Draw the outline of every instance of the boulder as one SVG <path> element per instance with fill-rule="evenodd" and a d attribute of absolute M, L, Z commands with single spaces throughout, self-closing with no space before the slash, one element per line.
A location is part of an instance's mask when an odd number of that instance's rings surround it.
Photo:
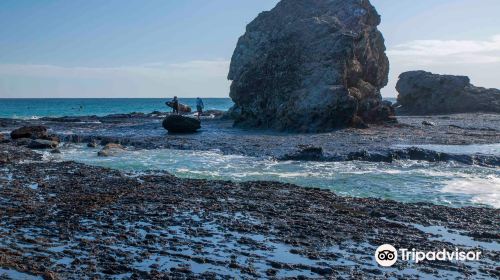
<path fill-rule="evenodd" d="M 191 133 L 195 132 L 199 129 L 201 128 L 201 122 L 198 120 L 193 118 L 177 115 L 171 115 L 164 119 L 163 123 L 163 127 L 167 130 L 172 133 Z"/>
<path fill-rule="evenodd" d="M 236 126 L 267 128 L 281 130 L 307 132 L 328 131 L 338 127 L 344 127 L 360 123 L 355 117 L 361 118 L 364 123 L 382 122 L 394 114 L 393 108 L 382 102 L 380 89 L 386 85 L 388 80 L 389 62 L 385 52 L 384 38 L 377 28 L 380 23 L 380 16 L 368 0 L 314 0 L 310 1 L 282 0 L 270 11 L 262 13 L 246 27 L 246 32 L 239 40 L 232 57 L 228 79 L 232 80 L 230 95 L 235 104 L 227 115 L 234 120 Z"/>
<path fill-rule="evenodd" d="M 398 92 L 398 113 L 402 114 L 421 115 L 444 114 L 479 112 L 500 113 L 500 90 L 477 87 L 471 84 L 469 78 L 464 76 L 440 75 L 422 71 L 411 71 L 400 74 L 396 88 Z"/>
<path fill-rule="evenodd" d="M 122 145 L 114 143 L 108 143 L 98 152 L 98 156 L 101 157 L 115 156 L 116 155 L 124 151 L 124 147 Z"/>
<path fill-rule="evenodd" d="M 27 138 L 34 139 L 38 139 L 47 138 L 48 136 L 47 132 L 47 128 L 43 126 L 25 126 L 20 128 L 19 128 L 11 132 L 11 138 L 14 139 Z"/>
<path fill-rule="evenodd" d="M 35 149 L 53 149 L 57 148 L 58 144 L 58 142 L 50 140 L 40 139 L 34 139 L 28 144 L 28 148 Z"/>

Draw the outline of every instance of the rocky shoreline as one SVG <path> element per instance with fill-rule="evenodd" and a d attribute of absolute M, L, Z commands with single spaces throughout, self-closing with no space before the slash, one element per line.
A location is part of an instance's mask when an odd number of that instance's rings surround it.
<path fill-rule="evenodd" d="M 426 149 L 424 145 L 461 145 L 494 144 L 500 143 L 500 118 L 495 114 L 480 114 L 476 113 L 434 116 L 406 116 L 398 118 L 399 123 L 373 125 L 365 129 L 348 128 L 320 134 L 282 133 L 265 130 L 249 130 L 232 127 L 232 121 L 222 118 L 223 113 L 217 112 L 217 116 L 205 117 L 200 132 L 192 134 L 172 134 L 165 131 L 161 125 L 166 113 L 154 112 L 150 114 L 137 113 L 103 116 L 105 117 L 89 116 L 53 118 L 45 118 L 33 120 L 0 119 L 0 131 L 6 133 L 25 125 L 43 125 L 63 142 L 108 144 L 115 143 L 139 149 L 157 149 L 161 148 L 187 150 L 218 150 L 225 154 L 241 155 L 259 157 L 270 157 L 280 160 L 347 161 L 356 160 L 378 162 L 390 162 L 401 159 L 422 160 L 433 162 L 448 161 L 494 167 L 500 166 L 500 159 L 498 155 L 484 154 L 453 154 Z"/>
<path fill-rule="evenodd" d="M 79 279 L 83 278 L 104 279 L 108 278 L 159 279 L 164 277 L 210 279 L 283 277 L 302 278 L 335 277 L 369 279 L 434 277 L 457 278 L 495 278 L 500 276 L 500 210 L 474 207 L 452 208 L 424 203 L 407 204 L 377 199 L 366 199 L 338 196 L 328 191 L 272 182 L 236 182 L 181 179 L 162 172 L 132 174 L 70 162 L 46 162 L 29 149 L 6 143 L 0 145 L 0 150 L 10 155 L 8 160 L 0 164 L 0 190 L 2 202 L 0 206 L 0 251 L 0 275 L 31 279 Z M 478 262 L 426 262 L 417 264 L 401 262 L 389 269 L 383 269 L 376 265 L 373 256 L 374 249 L 385 242 L 401 248 L 435 249 L 476 248 L 481 249 L 483 258 Z"/>

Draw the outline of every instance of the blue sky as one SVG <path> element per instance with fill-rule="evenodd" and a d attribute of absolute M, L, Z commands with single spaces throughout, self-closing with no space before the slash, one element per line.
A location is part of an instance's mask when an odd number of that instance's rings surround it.
<path fill-rule="evenodd" d="M 169 0 L 127 1 L 109 0 L 105 1 L 89 0 L 54 1 L 44 0 L 1 0 L 0 5 L 0 97 L 133 97 L 196 96 L 227 97 L 230 83 L 226 79 L 229 62 L 238 37 L 244 33 L 245 27 L 260 11 L 272 9 L 278 0 Z M 399 73 L 408 70 L 422 69 L 442 73 L 470 75 L 476 85 L 500 88 L 500 79 L 496 78 L 500 64 L 500 0 L 371 0 L 382 16 L 381 30 L 384 34 L 391 63 L 390 83 L 383 91 L 384 96 L 395 96 L 394 86 Z"/>

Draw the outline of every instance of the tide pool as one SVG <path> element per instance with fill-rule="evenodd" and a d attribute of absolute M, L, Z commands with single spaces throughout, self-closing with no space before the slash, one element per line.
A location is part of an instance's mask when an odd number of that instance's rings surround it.
<path fill-rule="evenodd" d="M 261 180 L 291 183 L 306 187 L 318 187 L 332 190 L 340 195 L 360 197 L 374 197 L 405 202 L 428 202 L 455 207 L 478 205 L 500 208 L 500 169 L 466 165 L 451 162 L 445 163 L 434 163 L 415 161 L 398 161 L 393 163 L 349 162 L 321 162 L 277 161 L 271 158 L 262 158 L 222 154 L 218 151 L 194 151 L 161 149 L 153 150 L 128 150 L 114 157 L 97 157 L 98 149 L 88 148 L 82 145 L 70 145 L 62 149 L 62 154 L 56 155 L 46 153 L 45 158 L 53 160 L 70 160 L 87 164 L 112 168 L 134 173 L 153 171 L 165 171 L 184 178 L 243 181 L 252 181 Z"/>

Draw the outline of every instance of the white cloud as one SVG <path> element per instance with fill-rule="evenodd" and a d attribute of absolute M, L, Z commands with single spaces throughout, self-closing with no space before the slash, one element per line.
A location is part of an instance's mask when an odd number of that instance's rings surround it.
<path fill-rule="evenodd" d="M 500 62 L 500 35 L 497 35 L 488 40 L 416 40 L 395 46 L 388 51 L 389 57 L 399 62 L 407 64 L 425 65 L 440 64 L 472 64 L 495 63 Z"/>
<path fill-rule="evenodd" d="M 162 97 L 176 94 L 188 97 L 196 96 L 227 97 L 229 93 L 229 81 L 226 80 L 229 67 L 229 60 L 196 60 L 186 62 L 173 64 L 157 63 L 149 63 L 137 66 L 107 67 L 94 68 L 88 67 L 67 67 L 51 65 L 0 64 L 0 97 L 133 97 Z"/>

